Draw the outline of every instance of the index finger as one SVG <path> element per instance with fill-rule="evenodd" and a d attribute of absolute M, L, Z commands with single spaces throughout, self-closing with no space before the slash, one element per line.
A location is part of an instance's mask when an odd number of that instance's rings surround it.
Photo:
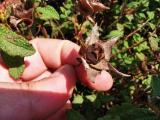
<path fill-rule="evenodd" d="M 56 69 L 65 64 L 76 65 L 78 64 L 78 62 L 76 58 L 79 57 L 78 50 L 79 52 L 80 47 L 76 44 L 74 44 L 74 43 L 67 40 L 61 40 L 49 39 L 45 39 L 39 38 L 35 40 L 35 41 L 37 45 L 38 50 L 47 67 L 49 67 L 55 69 Z"/>
<path fill-rule="evenodd" d="M 22 79 L 26 81 L 34 79 L 36 77 L 37 77 L 43 73 L 49 68 L 53 70 L 55 70 L 62 66 L 62 65 L 67 64 L 74 65 L 78 64 L 78 61 L 76 59 L 78 56 L 79 46 L 67 40 L 49 39 L 41 38 L 37 38 L 31 41 L 36 50 L 36 53 L 33 55 L 25 58 L 25 63 L 26 67 L 24 72 L 22 76 Z"/>

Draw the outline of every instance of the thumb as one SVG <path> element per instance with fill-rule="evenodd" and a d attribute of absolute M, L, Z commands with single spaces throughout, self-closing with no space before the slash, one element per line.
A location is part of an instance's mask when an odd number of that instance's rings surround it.
<path fill-rule="evenodd" d="M 1 87 L 0 94 L 1 94 L 0 99 L 0 106 L 4 107 L 0 107 L 0 111 L 5 111 L 6 115 L 5 116 L 4 112 L 0 112 L 0 120 L 2 116 L 4 120 L 8 120 L 11 116 L 15 120 L 19 120 L 44 119 L 49 116 L 51 115 L 63 107 L 68 99 L 69 99 L 75 85 L 76 77 L 74 71 L 74 70 L 71 66 L 67 65 L 65 65 L 53 73 L 50 77 L 43 79 L 39 81 L 34 81 L 23 83 L 0 83 L 0 89 Z M 8 106 L 13 106 L 9 108 L 8 110 Z M 17 114 L 17 113 L 22 113 L 18 115 Z"/>
<path fill-rule="evenodd" d="M 37 111 L 37 112 L 36 116 L 40 116 L 44 114 L 44 113 L 48 114 L 48 113 L 52 114 L 60 109 L 65 105 L 67 101 L 70 97 L 75 86 L 76 80 L 75 72 L 72 66 L 68 65 L 65 65 L 53 73 L 50 77 L 46 78 L 46 79 L 35 82 L 32 87 L 37 91 L 41 91 L 44 92 L 44 96 L 43 97 L 43 92 L 40 97 L 35 99 L 35 101 L 34 105 Z M 36 92 L 34 97 L 34 94 L 33 97 L 34 99 L 36 95 L 37 96 Z M 41 99 L 38 102 L 37 101 L 36 103 L 37 99 Z M 40 118 L 42 118 L 41 116 Z M 33 102 L 33 99 L 32 100 Z"/>

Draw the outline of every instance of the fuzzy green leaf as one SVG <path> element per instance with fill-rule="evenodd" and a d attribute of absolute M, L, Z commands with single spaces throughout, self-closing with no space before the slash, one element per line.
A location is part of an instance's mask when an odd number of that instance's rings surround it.
<path fill-rule="evenodd" d="M 154 37 L 150 37 L 149 39 L 149 43 L 151 48 L 153 51 L 157 51 L 159 49 L 158 44 L 159 39 Z"/>
<path fill-rule="evenodd" d="M 29 44 L 29 42 L 23 37 L 17 34 L 9 29 L 5 26 L 1 24 L 0 25 L 0 50 L 1 50 L 5 53 L 6 53 L 11 56 L 18 56 L 22 57 L 29 56 L 35 53 L 35 50 L 31 44 Z"/>
<path fill-rule="evenodd" d="M 59 14 L 58 13 L 52 6 L 48 5 L 44 7 L 37 7 L 36 10 L 37 16 L 36 17 L 41 19 L 42 20 L 50 20 L 54 19 L 59 20 Z"/>
<path fill-rule="evenodd" d="M 146 58 L 146 57 L 142 52 L 138 53 L 137 51 L 136 56 L 140 61 L 144 61 Z"/>
<path fill-rule="evenodd" d="M 1 55 L 4 62 L 9 68 L 9 73 L 14 79 L 18 79 L 22 74 L 24 70 L 25 67 L 24 62 L 24 58 L 16 56 L 14 57 L 7 54 L 3 52 L 2 51 Z"/>
<path fill-rule="evenodd" d="M 24 65 L 23 63 L 22 65 L 18 66 L 17 66 L 14 68 L 9 68 L 9 72 L 10 76 L 14 78 L 15 79 L 19 79 L 19 76 L 20 78 L 22 74 L 23 74 L 25 66 Z"/>

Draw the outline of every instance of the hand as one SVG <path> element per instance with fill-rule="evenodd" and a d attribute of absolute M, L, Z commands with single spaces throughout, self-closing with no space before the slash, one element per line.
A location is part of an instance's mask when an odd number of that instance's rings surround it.
<path fill-rule="evenodd" d="M 91 81 L 87 79 L 84 68 L 81 66 L 77 67 L 73 67 L 80 63 L 76 59 L 78 56 L 79 46 L 71 42 L 64 40 L 42 39 L 38 38 L 31 41 L 37 52 L 33 55 L 29 57 L 25 58 L 25 63 L 26 67 L 24 72 L 20 80 L 16 82 L 9 76 L 8 71 L 2 60 L 0 60 L 0 120 L 65 120 L 65 115 L 66 103 L 70 97 L 75 86 L 76 81 L 78 76 L 83 76 L 79 79 L 83 82 L 82 83 L 94 89 L 99 90 L 107 90 L 111 88 L 113 82 L 112 78 L 110 74 L 104 71 L 99 75 L 95 79 L 95 83 L 89 82 Z"/>

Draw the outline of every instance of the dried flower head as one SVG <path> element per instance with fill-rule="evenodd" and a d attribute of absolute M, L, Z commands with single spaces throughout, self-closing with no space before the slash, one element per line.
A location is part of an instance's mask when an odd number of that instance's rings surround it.
<path fill-rule="evenodd" d="M 83 65 L 84 66 L 87 73 L 87 75 L 92 82 L 94 82 L 94 79 L 98 73 L 99 74 L 102 70 L 111 70 L 122 76 L 128 77 L 131 76 L 120 72 L 109 63 L 109 62 L 111 55 L 111 50 L 113 45 L 117 42 L 118 38 L 114 38 L 109 40 L 105 42 L 99 40 L 99 35 L 98 28 L 97 24 L 95 24 L 90 35 L 87 39 L 84 45 L 81 46 L 79 53 L 81 56 L 80 60 Z"/>

